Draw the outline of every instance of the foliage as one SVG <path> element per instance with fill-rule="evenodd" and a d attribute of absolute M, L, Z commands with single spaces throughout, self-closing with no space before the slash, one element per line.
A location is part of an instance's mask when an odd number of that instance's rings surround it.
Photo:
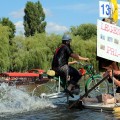
<path fill-rule="evenodd" d="M 2 20 L 0 20 L 0 23 L 4 26 L 8 26 L 9 28 L 9 33 L 10 31 L 9 38 L 9 42 L 11 46 L 12 43 L 12 38 L 14 38 L 16 30 L 15 25 L 12 23 L 13 22 L 8 19 L 10 18 L 2 18 Z"/>
<path fill-rule="evenodd" d="M 79 36 L 73 36 L 72 45 L 72 49 L 73 47 L 74 52 L 84 57 L 86 57 L 90 58 L 90 64 L 91 62 L 98 71 L 98 66 L 96 62 L 96 52 L 97 54 L 96 49 L 97 51 L 96 45 L 97 41 L 95 40 L 97 40 L 96 36 L 91 38 L 90 39 L 85 41 L 86 40 L 81 39 L 81 37 Z M 72 58 L 71 60 L 73 60 Z"/>
<path fill-rule="evenodd" d="M 57 44 L 55 44 L 58 39 L 59 36 L 55 35 L 53 36 L 49 35 L 51 36 L 48 35 L 48 36 L 45 34 L 36 34 L 35 36 L 27 38 L 27 40 L 25 40 L 26 45 L 30 55 L 32 58 L 32 62 L 34 63 L 30 64 L 29 63 L 29 68 L 39 68 L 46 69 L 51 68 L 51 62 L 54 50 L 53 47 L 56 47 Z"/>
<path fill-rule="evenodd" d="M 76 36 L 78 35 L 79 37 L 80 35 L 83 40 L 91 39 L 89 38 L 93 37 L 97 35 L 97 26 L 93 24 L 81 24 L 80 26 L 74 27 L 74 26 L 70 28 L 72 34 Z"/>
<path fill-rule="evenodd" d="M 32 36 L 36 33 L 41 33 L 45 32 L 46 22 L 44 21 L 45 19 L 45 14 L 43 10 L 42 6 L 39 1 L 35 3 L 28 1 L 24 10 L 25 14 L 24 19 L 24 24 L 25 36 L 27 37 Z"/>
<path fill-rule="evenodd" d="M 0 51 L 1 49 L 0 58 L 1 56 L 0 63 L 0 72 L 7 71 L 27 71 L 31 69 L 36 68 L 47 70 L 51 68 L 52 59 L 56 48 L 61 44 L 62 36 L 62 35 L 51 34 L 41 33 L 35 33 L 34 36 L 25 37 L 23 36 L 16 36 L 12 39 L 13 43 L 12 45 L 9 45 L 9 35 L 10 33 L 9 28 L 4 26 L 0 25 Z M 90 58 L 91 62 L 97 70 L 98 66 L 96 60 L 96 44 L 97 36 L 93 36 L 86 40 L 82 39 L 82 37 L 78 35 L 76 36 L 71 33 L 72 41 L 71 46 L 74 52 L 84 57 L 86 57 Z M 70 61 L 72 60 L 74 59 L 70 59 Z"/>
<path fill-rule="evenodd" d="M 11 48 L 11 52 L 12 58 L 13 58 L 11 63 L 12 69 L 12 71 L 26 71 L 34 68 L 38 68 L 46 70 L 51 68 L 51 66 L 53 55 L 55 51 L 55 50 L 61 43 L 62 36 L 61 35 L 57 35 L 53 34 L 48 35 L 44 33 L 40 33 L 42 34 L 36 34 L 33 36 L 25 38 L 23 37 L 15 37 L 14 40 L 14 47 Z M 80 55 L 86 57 L 88 57 L 92 60 L 90 61 L 97 69 L 96 58 L 96 37 L 92 37 L 92 38 L 86 41 L 85 41 L 78 36 L 72 36 L 72 41 L 71 46 L 74 52 L 79 54 Z M 70 61 L 72 60 L 71 58 Z"/>
<path fill-rule="evenodd" d="M 21 37 L 18 36 L 13 39 L 13 44 L 10 48 L 10 52 L 12 56 L 10 58 L 10 67 L 11 65 L 10 70 L 13 71 L 22 71 L 23 69 L 22 70 L 24 64 L 26 67 L 25 62 L 26 57 L 25 54 L 26 52 L 24 44 L 24 39 L 25 38 Z"/>
<path fill-rule="evenodd" d="M 8 71 L 9 69 L 9 61 L 10 63 L 9 58 L 9 38 L 8 40 L 9 36 L 10 32 L 9 34 L 9 28 L 4 26 L 0 25 L 0 52 L 1 50 L 0 55 L 0 72 Z"/>

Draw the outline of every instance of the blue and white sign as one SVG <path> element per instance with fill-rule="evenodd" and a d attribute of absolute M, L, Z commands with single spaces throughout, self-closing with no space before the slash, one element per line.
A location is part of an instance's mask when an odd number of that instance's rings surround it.
<path fill-rule="evenodd" d="M 114 7 L 110 2 L 100 1 L 99 2 L 99 12 L 100 10 L 99 15 L 100 17 L 107 18 L 111 17 L 111 13 L 113 9 L 114 11 Z M 120 4 L 118 4 L 118 19 L 120 19 Z"/>
<path fill-rule="evenodd" d="M 100 1 L 99 2 L 99 12 L 100 10 L 99 14 L 101 14 L 98 16 L 105 18 L 107 18 L 111 16 L 111 6 L 110 2 Z"/>

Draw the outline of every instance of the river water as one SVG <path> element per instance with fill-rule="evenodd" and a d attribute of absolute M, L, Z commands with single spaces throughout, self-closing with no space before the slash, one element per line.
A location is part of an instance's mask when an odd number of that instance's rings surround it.
<path fill-rule="evenodd" d="M 83 110 L 77 109 L 68 109 L 68 105 L 66 104 L 56 104 L 51 100 L 42 99 L 32 96 L 31 96 L 24 90 L 19 89 L 14 86 L 9 86 L 6 84 L 1 84 L 0 89 L 0 120 L 119 120 L 120 118 L 120 113 L 115 114 L 111 112 L 103 111 L 94 111 L 90 109 L 81 109 Z"/>

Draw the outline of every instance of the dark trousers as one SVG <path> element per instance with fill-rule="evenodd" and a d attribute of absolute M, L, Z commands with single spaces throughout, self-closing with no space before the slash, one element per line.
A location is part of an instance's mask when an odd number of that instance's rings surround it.
<path fill-rule="evenodd" d="M 52 69 L 55 70 L 58 75 L 60 75 L 60 76 L 62 79 L 67 81 L 67 80 L 70 75 L 70 79 L 69 84 L 71 84 L 76 85 L 78 81 L 79 81 L 82 76 L 82 74 L 77 71 L 79 70 L 77 70 L 73 67 L 72 66 L 64 65 L 64 66 Z"/>
<path fill-rule="evenodd" d="M 73 67 L 69 66 L 68 74 L 70 75 L 70 83 L 74 85 L 76 85 L 78 81 L 79 81 L 82 76 L 82 74 L 77 71 L 79 70 L 77 70 Z"/>

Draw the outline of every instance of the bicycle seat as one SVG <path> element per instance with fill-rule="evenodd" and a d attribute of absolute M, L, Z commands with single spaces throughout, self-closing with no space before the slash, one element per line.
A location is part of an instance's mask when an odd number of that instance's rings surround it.
<path fill-rule="evenodd" d="M 55 71 L 53 70 L 48 70 L 47 73 L 47 75 L 51 77 L 55 76 Z"/>
<path fill-rule="evenodd" d="M 48 76 L 51 77 L 59 77 L 60 75 L 56 72 L 53 70 L 48 70 L 47 73 Z"/>

